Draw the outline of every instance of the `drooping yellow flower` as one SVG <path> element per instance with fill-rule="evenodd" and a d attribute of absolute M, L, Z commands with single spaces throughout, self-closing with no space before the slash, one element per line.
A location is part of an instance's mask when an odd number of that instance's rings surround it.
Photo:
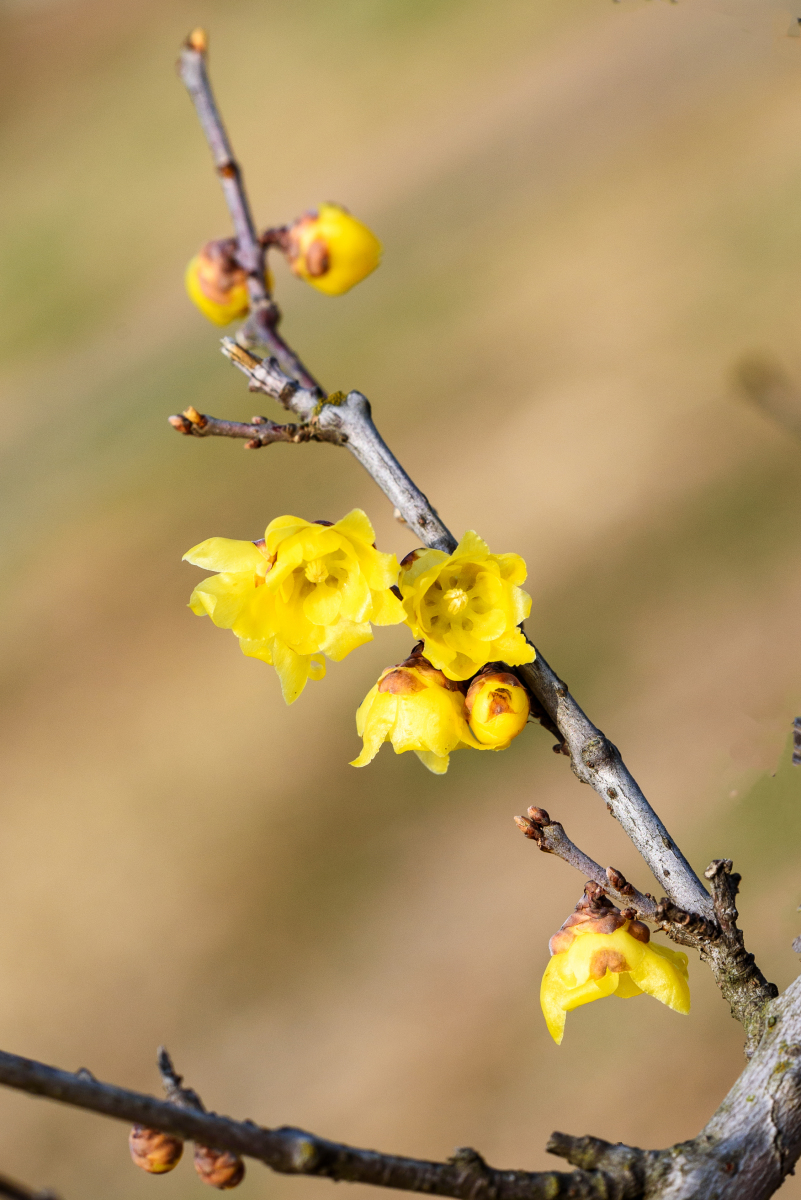
<path fill-rule="evenodd" d="M 396 754 L 412 750 L 433 773 L 442 774 L 448 770 L 450 752 L 462 746 L 485 750 L 472 735 L 467 723 L 463 691 L 417 653 L 395 667 L 387 668 L 367 695 L 356 714 L 357 732 L 363 739 L 363 750 L 351 765 L 362 767 L 372 761 L 385 741 L 391 741 Z"/>
<path fill-rule="evenodd" d="M 477 675 L 468 688 L 465 703 L 469 726 L 476 739 L 483 745 L 496 750 L 506 749 L 526 725 L 530 711 L 530 701 L 527 691 L 513 673 L 489 669 Z"/>
<path fill-rule="evenodd" d="M 335 524 L 312 522 L 291 515 L 273 519 L 259 542 L 212 538 L 188 551 L 184 560 L 217 573 L 202 581 L 193 592 L 189 605 L 197 615 L 210 615 L 216 625 L 233 630 L 244 653 L 276 666 L 285 701 L 290 704 L 301 694 L 308 678 L 319 679 L 325 675 L 324 655 L 338 662 L 354 649 L 372 639 L 371 625 L 399 624 L 403 619 L 402 606 L 390 589 L 395 583 L 399 567 L 395 556 L 374 549 L 374 531 L 365 513 L 357 508 Z"/>
<path fill-rule="evenodd" d="M 432 664 L 454 680 L 468 679 L 490 661 L 501 660 L 512 666 L 533 662 L 535 649 L 528 644 L 518 626 L 529 614 L 532 598 L 518 586 L 525 580 L 527 572 L 524 560 L 516 554 L 493 555 L 484 541 L 475 532 L 466 533 L 452 555 L 432 549 L 413 552 L 402 561 L 399 583 L 408 624 L 415 636 L 424 640 L 423 652 Z"/>
<path fill-rule="evenodd" d="M 238 266 L 232 256 L 230 240 L 210 241 L 188 264 L 185 275 L 185 284 L 188 295 L 199 310 L 213 323 L 222 326 L 247 315 L 250 306 L 246 272 Z M 265 270 L 265 280 L 268 290 L 272 290 L 273 283 L 270 272 Z"/>
<path fill-rule="evenodd" d="M 381 243 L 369 229 L 342 207 L 331 203 L 322 203 L 318 209 L 299 218 L 287 231 L 287 253 L 290 266 L 294 273 L 320 291 L 330 295 L 342 295 L 378 267 L 381 256 Z"/>
<path fill-rule="evenodd" d="M 592 885 L 588 885 L 585 897 L 550 942 L 551 958 L 542 979 L 540 999 L 548 1030 L 558 1045 L 562 1040 L 567 1012 L 589 1002 L 612 995 L 627 999 L 646 992 L 679 1013 L 686 1014 L 691 1010 L 686 955 L 663 946 L 651 944 L 649 927 L 612 906 L 605 898 L 591 892 Z"/>

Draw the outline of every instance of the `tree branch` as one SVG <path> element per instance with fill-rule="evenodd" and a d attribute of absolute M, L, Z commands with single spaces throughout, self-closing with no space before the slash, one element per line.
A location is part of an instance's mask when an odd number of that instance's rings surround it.
<path fill-rule="evenodd" d="M 270 1129 L 203 1111 L 196 1093 L 184 1088 L 165 1052 L 160 1053 L 160 1067 L 171 1102 L 98 1081 L 86 1070 L 74 1074 L 0 1051 L 0 1084 L 257 1160 L 279 1173 L 312 1175 L 467 1200 L 661 1200 L 692 1200 L 713 1196 L 720 1200 L 767 1200 L 780 1185 L 801 1153 L 801 976 L 780 997 L 769 1002 L 764 1036 L 751 1060 L 699 1137 L 664 1150 L 647 1151 L 587 1137 L 553 1134 L 547 1148 L 579 1168 L 571 1173 L 510 1171 L 491 1169 L 474 1149 L 460 1149 L 446 1163 L 412 1159 L 338 1144 L 293 1127 Z M 24 1191 L 12 1194 L 12 1200 L 46 1200 Z M 713 879 L 732 878 L 724 866 L 714 865 Z"/>
<path fill-rule="evenodd" d="M 4 1175 L 0 1175 L 0 1196 L 6 1200 L 60 1200 L 55 1192 L 48 1189 L 36 1191 L 23 1184 Z"/>
<path fill-rule="evenodd" d="M 98 1081 L 87 1072 L 71 1073 L 0 1051 L 0 1084 L 130 1123 L 156 1129 L 207 1146 L 255 1159 L 282 1174 L 301 1174 L 469 1200 L 599 1200 L 624 1196 L 603 1171 L 545 1172 L 503 1171 L 490 1168 L 476 1151 L 462 1148 L 448 1162 L 435 1162 L 385 1154 L 339 1144 L 292 1127 L 270 1129 L 200 1110 L 187 1103 L 167 1101 Z"/>
<path fill-rule="evenodd" d="M 296 354 L 287 344 L 278 332 L 281 315 L 268 290 L 265 280 L 265 247 L 257 233 L 243 181 L 241 169 L 235 158 L 215 100 L 206 68 L 205 56 L 207 41 L 204 31 L 198 29 L 191 34 L 182 48 L 178 64 L 178 72 L 191 98 L 211 152 L 231 218 L 237 242 L 237 260 L 246 273 L 250 303 L 250 314 L 241 336 L 264 344 L 303 385 L 324 396 L 323 390 Z"/>

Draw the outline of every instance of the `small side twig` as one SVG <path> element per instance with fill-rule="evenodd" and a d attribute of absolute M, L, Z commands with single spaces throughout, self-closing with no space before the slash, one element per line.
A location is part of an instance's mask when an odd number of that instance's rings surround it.
<path fill-rule="evenodd" d="M 733 872 L 731 859 L 717 859 L 712 862 L 704 873 L 711 885 L 714 910 L 721 929 L 720 940 L 699 946 L 701 957 L 709 962 L 721 991 L 731 1007 L 732 1016 L 743 1024 L 746 1034 L 746 1056 L 751 1057 L 764 1031 L 766 1009 L 769 1001 L 779 995 L 777 986 L 767 980 L 755 962 L 754 955 L 746 951 L 742 932 L 737 925 L 738 913 L 735 902 L 742 876 Z"/>
<path fill-rule="evenodd" d="M 337 430 L 321 430 L 314 423 L 292 424 L 278 424 L 263 416 L 254 416 L 250 422 L 238 422 L 218 419 L 209 415 L 199 413 L 192 405 L 181 413 L 170 416 L 167 420 L 177 431 L 187 436 L 202 437 L 214 436 L 245 440 L 245 449 L 257 449 L 279 442 L 296 444 L 313 441 L 342 444 L 342 436 Z"/>
<path fill-rule="evenodd" d="M 641 893 L 614 867 L 603 868 L 577 847 L 567 835 L 561 823 L 553 820 L 544 809 L 532 805 L 525 816 L 517 816 L 513 819 L 526 837 L 535 842 L 541 851 L 556 855 L 597 886 L 611 899 L 640 919 L 655 924 L 673 940 L 700 950 L 702 939 L 715 939 L 720 932 L 715 924 L 697 915 L 683 911 L 663 897 L 659 902 L 649 893 Z"/>

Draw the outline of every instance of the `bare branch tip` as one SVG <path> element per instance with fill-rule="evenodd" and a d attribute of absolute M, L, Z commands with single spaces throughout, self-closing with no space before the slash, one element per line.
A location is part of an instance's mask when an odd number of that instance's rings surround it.
<path fill-rule="evenodd" d="M 208 49 L 208 33 L 201 27 L 196 27 L 188 36 L 185 44 L 187 48 L 201 54 L 205 54 Z"/>

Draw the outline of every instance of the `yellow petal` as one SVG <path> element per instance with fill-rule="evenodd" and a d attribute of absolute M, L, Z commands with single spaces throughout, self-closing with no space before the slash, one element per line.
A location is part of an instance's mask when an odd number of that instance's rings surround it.
<path fill-rule="evenodd" d="M 267 565 L 265 557 L 255 545 L 250 541 L 213 537 L 193 547 L 183 556 L 183 560 L 210 571 L 229 573 L 264 573 Z"/>
<path fill-rule="evenodd" d="M 231 628 L 238 622 L 256 591 L 252 575 L 232 575 L 220 574 L 206 578 L 197 585 L 190 598 L 190 606 L 197 615 L 208 614 L 217 626 L 223 628 Z"/>
<path fill-rule="evenodd" d="M 679 1013 L 686 1015 L 690 1010 L 690 995 L 686 972 L 686 956 L 678 954 L 658 945 L 649 944 L 637 968 L 631 971 L 632 980 L 640 989 Z M 681 966 L 676 964 L 675 959 L 679 957 L 685 961 Z"/>
<path fill-rule="evenodd" d="M 325 626 L 330 625 L 336 621 L 342 607 L 342 595 L 340 590 L 332 588 L 324 584 L 316 585 L 303 602 L 303 613 L 314 624 Z"/>
<path fill-rule="evenodd" d="M 276 637 L 273 644 L 272 651 L 274 665 L 279 676 L 283 698 L 288 705 L 293 703 L 300 695 L 304 689 L 309 676 L 310 656 L 299 655 Z"/>
<path fill-rule="evenodd" d="M 440 756 L 430 751 L 418 751 L 414 751 L 419 760 L 434 774 L 441 775 L 447 772 L 449 764 L 449 755 Z"/>
<path fill-rule="evenodd" d="M 253 640 L 240 637 L 239 642 L 243 655 L 256 658 L 270 665 L 273 663 L 270 640 Z"/>
<path fill-rule="evenodd" d="M 473 531 L 467 531 L 462 538 L 453 554 L 453 559 L 468 559 L 480 561 L 486 558 L 489 554 L 489 548 L 486 542 Z"/>
<path fill-rule="evenodd" d="M 405 619 L 405 614 L 402 602 L 389 590 L 372 592 L 372 607 L 369 619 L 374 625 L 387 626 L 402 623 Z"/>
<path fill-rule="evenodd" d="M 336 624 L 326 629 L 324 638 L 320 647 L 333 661 L 340 661 L 355 649 L 374 639 L 371 628 L 368 622 L 358 623 L 340 619 Z"/>
<path fill-rule="evenodd" d="M 347 537 L 363 543 L 369 548 L 372 548 L 375 538 L 375 534 L 372 524 L 364 511 L 356 507 L 334 524 L 332 529 L 343 534 Z"/>

